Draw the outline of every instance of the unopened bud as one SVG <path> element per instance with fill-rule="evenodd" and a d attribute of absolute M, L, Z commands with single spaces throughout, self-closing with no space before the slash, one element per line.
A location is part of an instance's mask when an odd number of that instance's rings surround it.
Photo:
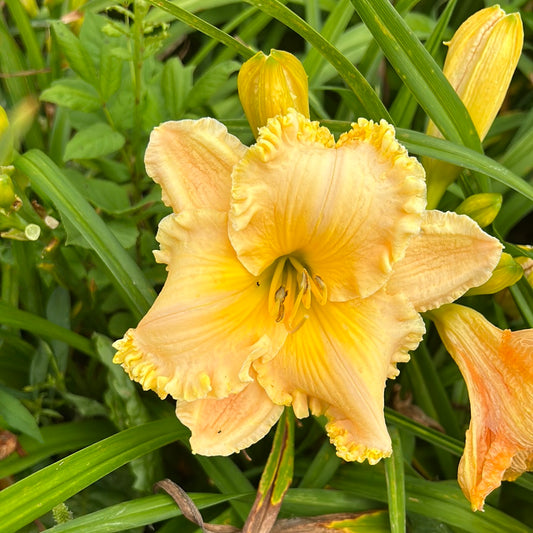
<path fill-rule="evenodd" d="M 480 193 L 468 197 L 455 209 L 456 213 L 468 215 L 471 218 L 481 227 L 485 227 L 492 223 L 498 214 L 502 204 L 502 195 L 498 193 Z"/>
<path fill-rule="evenodd" d="M 502 290 L 516 283 L 523 275 L 523 269 L 518 262 L 515 261 L 512 256 L 506 253 L 502 253 L 499 262 L 488 281 L 478 287 L 471 288 L 465 295 L 469 296 L 487 294 L 493 294 Z"/>
<path fill-rule="evenodd" d="M 259 128 L 266 125 L 268 119 L 285 113 L 292 108 L 309 118 L 308 85 L 307 75 L 300 61 L 293 55 L 285 51 L 272 50 L 267 57 L 263 52 L 259 52 L 243 64 L 238 75 L 238 90 L 241 103 L 253 133 L 257 137 Z"/>
<path fill-rule="evenodd" d="M 0 174 L 0 208 L 8 209 L 14 202 L 16 198 L 13 183 L 10 177 L 6 174 Z"/>

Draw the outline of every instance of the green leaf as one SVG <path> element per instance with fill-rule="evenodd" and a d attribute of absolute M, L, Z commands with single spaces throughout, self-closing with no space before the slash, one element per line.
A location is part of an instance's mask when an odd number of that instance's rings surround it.
<path fill-rule="evenodd" d="M 94 210 L 55 164 L 43 153 L 37 150 L 31 150 L 22 156 L 18 156 L 14 161 L 15 167 L 28 176 L 34 190 L 41 196 L 51 200 L 64 218 L 68 220 L 82 235 L 96 255 L 102 262 L 108 275 L 133 313 L 136 319 L 140 319 L 147 311 L 156 295 L 141 271 Z"/>
<path fill-rule="evenodd" d="M 271 451 L 261 477 L 256 498 L 243 529 L 243 533 L 266 533 L 270 532 L 279 513 L 283 499 L 292 481 L 294 466 L 294 422 L 292 413 L 285 409 L 278 423 Z"/>
<path fill-rule="evenodd" d="M 101 97 L 104 102 L 107 102 L 111 96 L 117 92 L 120 87 L 122 79 L 122 73 L 123 59 L 117 55 L 113 53 L 113 49 L 109 46 L 102 48 L 100 61 L 99 84 L 99 89 Z"/>
<path fill-rule="evenodd" d="M 107 213 L 114 214 L 119 214 L 124 212 L 131 208 L 130 200 L 125 188 L 113 182 L 96 178 L 88 178 L 78 172 L 69 170 L 65 171 L 69 179 L 91 204 Z"/>
<path fill-rule="evenodd" d="M 183 515 L 171 497 L 165 494 L 157 494 L 111 506 L 101 510 L 75 519 L 63 524 L 58 525 L 47 530 L 50 533 L 98 533 L 110 533 L 124 531 L 130 531 L 137 527 L 146 526 L 174 517 Z M 208 508 L 229 501 L 237 496 L 234 495 L 204 494 L 189 494 L 198 509 Z"/>
<path fill-rule="evenodd" d="M 29 523 L 104 476 L 132 460 L 172 442 L 186 437 L 186 431 L 177 420 L 172 418 L 149 423 L 129 429 L 98 442 L 28 476 L 0 492 L 0 507 L 2 511 L 2 526 L 7 531 L 15 531 Z"/>
<path fill-rule="evenodd" d="M 42 443 L 42 437 L 37 424 L 34 418 L 24 405 L 17 399 L 0 386 L 0 415 L 3 419 L 9 428 L 15 431 L 19 431 Z"/>
<path fill-rule="evenodd" d="M 121 149 L 125 143 L 125 137 L 105 123 L 96 123 L 78 132 L 67 144 L 65 149 L 64 160 L 67 161 L 74 159 L 88 159 L 100 157 L 111 153 Z"/>
<path fill-rule="evenodd" d="M 106 419 L 94 419 L 80 421 L 56 424 L 42 427 L 40 431 L 43 439 L 42 443 L 24 435 L 19 438 L 19 443 L 26 453 L 24 456 L 12 455 L 0 461 L 0 479 L 23 471 L 50 457 L 82 448 L 108 436 L 113 432 L 113 427 Z"/>
<path fill-rule="evenodd" d="M 80 79 L 62 79 L 54 82 L 51 86 L 43 91 L 40 96 L 40 100 L 53 103 L 59 105 L 75 110 L 86 112 L 92 112 L 101 108 L 101 103 L 97 92 L 92 85 Z"/>
<path fill-rule="evenodd" d="M 72 70 L 78 74 L 83 79 L 92 85 L 96 84 L 98 81 L 94 64 L 90 56 L 78 39 L 68 28 L 63 22 L 56 21 L 51 24 L 52 31 L 61 50 L 67 59 Z"/>
<path fill-rule="evenodd" d="M 473 513 L 470 504 L 463 494 L 456 481 L 430 481 L 409 476 L 405 476 L 406 506 L 407 511 L 430 517 L 465 531 L 477 531 L 485 533 L 499 533 L 506 531 L 517 533 L 531 533 L 531 529 L 521 522 L 502 512 L 487 505 L 483 513 Z M 340 469 L 333 481 L 332 485 L 345 491 L 352 491 L 354 495 L 375 499 L 384 502 L 388 499 L 384 476 L 378 467 L 367 465 L 347 465 Z"/>
<path fill-rule="evenodd" d="M 62 341 L 88 355 L 93 355 L 93 349 L 90 341 L 84 337 L 68 329 L 64 328 L 37 315 L 21 310 L 0 300 L 0 323 L 5 326 L 9 326 L 25 330 L 45 338 L 56 339 Z"/>
<path fill-rule="evenodd" d="M 241 42 L 215 26 L 203 20 L 192 13 L 167 0 L 147 0 L 153 5 L 169 13 L 179 20 L 191 27 L 220 42 L 233 49 L 244 58 L 248 59 L 254 55 L 255 50 L 245 45 Z"/>
<path fill-rule="evenodd" d="M 187 104 L 189 108 L 193 108 L 197 106 L 202 105 L 217 92 L 220 87 L 227 81 L 229 76 L 240 68 L 240 64 L 235 61 L 226 61 L 213 66 L 205 73 L 201 76 L 195 84 L 188 99 Z"/>
<path fill-rule="evenodd" d="M 406 501 L 404 478 L 404 460 L 401 443 L 400 434 L 396 427 L 392 426 L 388 428 L 391 437 L 393 453 L 391 457 L 384 460 L 385 471 L 386 475 L 388 501 L 391 533 L 404 533 L 406 530 L 406 522 L 405 507 Z"/>
<path fill-rule="evenodd" d="M 458 144 L 464 145 L 478 152 L 481 152 L 481 143 L 471 119 L 465 107 L 456 93 L 447 80 L 439 67 L 388 0 L 352 0 L 355 9 L 378 43 L 403 82 L 415 96 L 420 104 L 446 138 Z"/>
<path fill-rule="evenodd" d="M 193 84 L 192 79 L 193 67 L 184 67 L 178 58 L 171 58 L 164 64 L 161 80 L 161 87 L 166 107 L 170 117 L 174 120 L 181 118 L 185 110 L 189 106 L 187 99 L 191 91 Z"/>

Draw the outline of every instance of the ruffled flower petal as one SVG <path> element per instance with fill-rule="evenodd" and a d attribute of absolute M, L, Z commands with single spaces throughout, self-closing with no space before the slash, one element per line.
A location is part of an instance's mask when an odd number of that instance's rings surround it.
<path fill-rule="evenodd" d="M 505 480 L 512 480 L 533 466 L 533 329 L 517 331 L 501 330 L 489 322 L 479 313 L 469 308 L 453 304 L 449 304 L 429 313 L 447 349 L 457 363 L 466 382 L 470 398 L 471 412 L 470 428 L 467 432 L 464 452 L 459 466 L 458 481 L 474 510 L 482 510 L 485 498 Z"/>
<path fill-rule="evenodd" d="M 387 284 L 387 290 L 392 293 L 404 293 L 419 312 L 425 311 L 453 301 L 461 296 L 470 288 L 479 286 L 488 280 L 499 260 L 502 248 L 501 243 L 481 230 L 477 224 L 468 217 L 450 212 L 426 211 L 423 216 L 421 230 L 409 243 L 405 257 L 394 265 L 393 272 Z"/>
<path fill-rule="evenodd" d="M 386 429 L 383 411 L 385 379 L 397 376 L 396 362 L 409 360 L 408 351 L 417 347 L 424 332 L 424 323 L 405 298 L 399 296 L 391 297 L 381 291 L 366 299 L 339 303 L 330 303 L 312 308 L 308 319 L 299 330 L 289 336 L 279 354 L 270 361 L 257 360 L 253 365 L 258 373 L 258 380 L 275 403 L 292 406 L 297 417 L 307 417 L 310 411 L 317 415 L 325 413 L 329 420 L 326 429 L 340 457 L 350 461 L 367 459 L 372 464 L 391 453 L 390 439 Z"/>
<path fill-rule="evenodd" d="M 162 197 L 165 204 L 171 207 L 176 213 L 184 209 L 204 208 L 227 211 L 229 207 L 232 168 L 244 154 L 247 148 L 235 137 L 229 134 L 223 124 L 211 118 L 203 118 L 199 120 L 188 120 L 165 122 L 152 131 L 145 156 L 145 164 L 148 175 L 162 187 Z"/>
<path fill-rule="evenodd" d="M 251 382 L 240 392 L 223 399 L 204 399 L 191 402 L 177 401 L 176 413 L 181 422 L 191 430 L 192 435 L 190 441 L 193 453 L 209 456 L 217 455 L 226 456 L 246 448 L 263 438 L 277 421 L 283 411 L 283 407 L 273 403 L 262 388 L 255 382 Z"/>
<path fill-rule="evenodd" d="M 380 288 L 389 274 L 395 261 L 402 257 L 410 237 L 419 231 L 421 213 L 425 206 L 425 184 L 423 167 L 395 141 L 393 128 L 384 122 L 377 124 L 361 119 L 336 145 L 329 131 L 292 110 L 286 115 L 272 119 L 261 129 L 257 144 L 249 150 L 234 170 L 229 235 L 240 261 L 253 273 L 259 274 L 280 256 L 292 254 L 323 280 L 332 301 L 344 301 L 356 297 L 366 297 Z"/>
<path fill-rule="evenodd" d="M 158 261 L 168 263 L 168 278 L 153 306 L 134 331 L 130 329 L 123 339 L 114 343 L 118 351 L 113 361 L 121 364 L 133 380 L 140 382 L 144 389 L 154 389 L 161 398 L 169 394 L 174 398 L 189 401 L 208 397 L 221 398 L 240 391 L 251 381 L 250 364 L 259 357 L 268 358 L 276 354 L 286 335 L 285 327 L 275 323 L 268 313 L 267 298 L 269 287 L 262 277 L 252 276 L 239 262 L 227 238 L 227 214 L 216 211 L 196 211 L 188 210 L 176 215 L 170 215 L 161 222 L 158 235 L 161 249 L 156 255 Z"/>

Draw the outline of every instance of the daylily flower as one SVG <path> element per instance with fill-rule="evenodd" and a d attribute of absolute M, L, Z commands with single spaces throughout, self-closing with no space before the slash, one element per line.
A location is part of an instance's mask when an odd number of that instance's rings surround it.
<path fill-rule="evenodd" d="M 458 94 L 468 111 L 479 136 L 483 140 L 500 109 L 506 94 L 521 54 L 524 36 L 520 13 L 506 14 L 497 4 L 478 11 L 466 20 L 458 29 L 450 41 L 443 70 L 444 74 Z M 424 163 L 428 178 L 428 207 L 435 207 L 449 185 L 458 177 L 460 169 L 454 165 L 433 159 L 426 159 Z M 432 121 L 425 132 L 429 135 L 439 137 L 440 133 Z"/>
<path fill-rule="evenodd" d="M 449 304 L 429 313 L 447 349 L 457 363 L 466 382 L 471 403 L 471 423 L 467 432 L 464 452 L 459 466 L 458 481 L 464 493 L 471 503 L 473 510 L 482 510 L 485 498 L 505 480 L 514 480 L 525 471 L 533 469 L 533 329 L 515 331 L 501 330 L 486 320 L 483 315 L 469 308 L 455 304 Z"/>
<path fill-rule="evenodd" d="M 498 261 L 502 246 L 466 216 L 425 210 L 425 180 L 422 166 L 395 140 L 393 126 L 360 119 L 336 143 L 330 131 L 291 109 L 286 115 L 273 118 L 261 130 L 256 144 L 248 149 L 213 118 L 164 123 L 152 132 L 145 159 L 148 175 L 163 187 L 163 201 L 175 211 L 161 221 L 157 237 L 160 247 L 155 259 L 168 265 L 168 279 L 152 308 L 137 326 L 116 343 L 115 363 L 120 363 L 133 379 L 163 398 L 170 395 L 177 400 L 177 417 L 192 430 L 192 451 L 206 455 L 227 455 L 251 445 L 266 434 L 279 417 L 284 406 L 292 406 L 297 418 L 323 414 L 329 419 L 325 429 L 343 459 L 374 462 L 392 453 L 383 413 L 385 379 L 397 376 L 396 363 L 409 360 L 408 352 L 417 346 L 425 330 L 419 312 L 453 301 L 471 287 L 486 282 Z"/>

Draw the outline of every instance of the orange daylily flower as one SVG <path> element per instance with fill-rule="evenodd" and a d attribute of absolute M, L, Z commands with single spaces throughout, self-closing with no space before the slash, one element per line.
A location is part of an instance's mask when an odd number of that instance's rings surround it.
<path fill-rule="evenodd" d="M 177 400 L 177 417 L 192 430 L 192 451 L 205 455 L 227 455 L 251 445 L 266 434 L 279 417 L 284 406 L 292 406 L 296 417 L 325 414 L 328 419 L 327 431 L 341 458 L 375 463 L 392 452 L 383 413 L 385 379 L 397 376 L 396 363 L 407 360 L 425 332 L 419 312 L 453 301 L 471 287 L 485 282 L 498 262 L 502 246 L 467 216 L 425 210 L 425 184 L 423 167 L 396 141 L 392 125 L 359 119 L 336 143 L 330 131 L 293 110 L 284 115 L 273 118 L 261 129 L 256 144 L 248 149 L 213 118 L 165 123 L 153 130 L 145 159 L 148 174 L 162 187 L 164 202 L 175 211 L 159 223 L 157 261 L 168 264 L 168 279 L 152 308 L 137 326 L 116 343 L 115 362 L 121 364 L 133 379 L 163 398 L 170 395 Z"/>
<path fill-rule="evenodd" d="M 458 481 L 464 493 L 471 503 L 473 510 L 482 510 L 485 498 L 505 480 L 514 480 L 525 471 L 533 469 L 533 329 L 514 331 L 502 330 L 491 324 L 479 313 L 469 308 L 455 304 L 449 304 L 429 313 L 448 351 L 457 363 L 466 382 L 471 403 L 471 423 L 466 435 L 466 442 L 458 473 Z"/>

